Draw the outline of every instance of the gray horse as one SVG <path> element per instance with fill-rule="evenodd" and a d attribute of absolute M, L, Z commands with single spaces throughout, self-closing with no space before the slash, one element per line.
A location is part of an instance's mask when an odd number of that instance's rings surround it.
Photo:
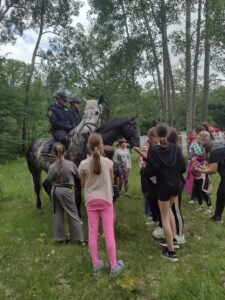
<path fill-rule="evenodd" d="M 85 100 L 86 104 L 84 115 L 80 124 L 75 128 L 71 130 L 68 136 L 69 142 L 66 158 L 73 161 L 78 165 L 81 160 L 85 158 L 84 155 L 86 147 L 87 137 L 90 133 L 95 131 L 99 128 L 101 124 L 102 106 L 97 100 Z M 49 167 L 56 159 L 55 155 L 52 153 L 45 153 L 46 146 L 51 140 L 47 138 L 39 138 L 34 141 L 29 147 L 26 153 L 26 158 L 29 170 L 32 174 L 36 199 L 36 205 L 38 210 L 42 209 L 40 196 L 41 184 L 41 173 L 43 170 L 47 172 Z M 46 190 L 49 195 L 49 191 L 47 188 Z M 45 184 L 47 187 L 47 180 Z"/>

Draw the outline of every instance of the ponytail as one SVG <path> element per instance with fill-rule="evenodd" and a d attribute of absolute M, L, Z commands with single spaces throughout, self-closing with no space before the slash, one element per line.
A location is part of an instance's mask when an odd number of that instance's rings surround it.
<path fill-rule="evenodd" d="M 103 149 L 103 143 L 101 135 L 97 133 L 93 133 L 89 136 L 88 140 L 88 144 L 87 145 L 89 153 L 92 155 L 93 163 L 93 173 L 97 175 L 101 174 L 101 169 L 102 171 L 101 164 L 100 155 Z"/>
<path fill-rule="evenodd" d="M 65 146 L 63 144 L 59 143 L 55 143 L 53 147 L 54 152 L 59 162 L 59 174 L 60 184 L 62 184 L 64 180 L 64 171 L 62 163 L 62 159 L 65 153 Z"/>
<path fill-rule="evenodd" d="M 92 154 L 93 158 L 93 173 L 97 175 L 99 175 L 101 172 L 101 168 L 100 155 L 97 147 L 96 146 Z"/>
<path fill-rule="evenodd" d="M 167 123 L 159 123 L 156 127 L 156 133 L 159 139 L 159 142 L 161 146 L 167 146 L 169 142 L 168 142 L 167 138 L 169 133 L 169 127 Z"/>
<path fill-rule="evenodd" d="M 168 142 L 167 137 L 159 137 L 159 142 L 161 146 L 167 146 L 168 144 Z"/>

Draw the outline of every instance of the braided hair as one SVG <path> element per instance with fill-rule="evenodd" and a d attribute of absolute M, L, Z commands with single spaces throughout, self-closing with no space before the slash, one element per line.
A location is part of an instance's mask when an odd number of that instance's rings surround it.
<path fill-rule="evenodd" d="M 60 184 L 62 184 L 64 180 L 64 172 L 62 164 L 63 157 L 65 153 L 65 146 L 63 144 L 59 143 L 55 143 L 53 147 L 53 150 L 59 162 L 59 174 Z"/>

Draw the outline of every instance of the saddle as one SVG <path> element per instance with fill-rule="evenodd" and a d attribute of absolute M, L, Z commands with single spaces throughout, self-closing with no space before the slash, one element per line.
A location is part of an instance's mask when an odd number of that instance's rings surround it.
<path fill-rule="evenodd" d="M 43 154 L 50 155 L 51 153 L 52 148 L 54 144 L 55 142 L 56 144 L 56 140 L 54 139 L 50 139 L 52 140 L 47 141 L 44 146 L 41 152 L 41 154 Z"/>

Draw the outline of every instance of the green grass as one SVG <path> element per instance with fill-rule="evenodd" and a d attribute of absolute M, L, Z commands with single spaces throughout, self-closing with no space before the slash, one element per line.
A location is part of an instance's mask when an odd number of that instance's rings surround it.
<path fill-rule="evenodd" d="M 0 166 L 0 299 L 42 300 L 109 299 L 169 299 L 173 300 L 194 299 L 220 300 L 225 299 L 225 226 L 221 224 L 214 224 L 209 221 L 209 216 L 195 211 L 198 204 L 188 204 L 188 197 L 184 195 L 183 200 L 183 210 L 185 221 L 185 235 L 187 242 L 178 252 L 179 262 L 173 263 L 160 258 L 160 247 L 157 241 L 152 238 L 151 233 L 154 228 L 145 226 L 146 220 L 143 211 L 143 199 L 140 189 L 139 171 L 137 167 L 137 158 L 134 157 L 133 168 L 130 180 L 132 199 L 127 199 L 122 195 L 117 204 L 117 213 L 116 234 L 118 258 L 124 259 L 126 266 L 124 273 L 116 278 L 110 278 L 107 267 L 98 278 L 92 277 L 90 258 L 87 248 L 83 248 L 76 245 L 59 246 L 54 244 L 52 238 L 52 215 L 50 202 L 43 191 L 42 198 L 44 214 L 38 213 L 35 208 L 32 189 L 31 177 L 27 169 L 25 160 L 21 159 Z M 104 241 L 101 236 L 99 245 L 101 257 L 107 262 Z M 215 202 L 215 191 L 219 180 L 218 176 L 213 176 L 214 185 L 212 198 Z M 87 237 L 86 216 L 84 222 L 84 232 Z"/>

